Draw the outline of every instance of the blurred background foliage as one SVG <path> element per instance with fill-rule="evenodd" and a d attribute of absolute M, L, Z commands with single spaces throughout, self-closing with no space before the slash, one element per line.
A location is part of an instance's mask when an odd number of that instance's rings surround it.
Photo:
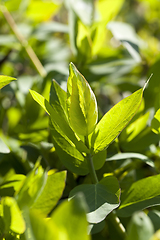
<path fill-rule="evenodd" d="M 133 161 L 131 156 L 119 161 L 107 161 L 102 169 L 98 171 L 99 179 L 104 173 L 113 172 L 119 180 L 122 191 L 136 180 L 159 173 L 160 169 L 159 159 L 160 155 L 159 138 L 160 125 L 159 117 L 153 119 L 154 115 L 160 107 L 160 76 L 159 72 L 160 66 L 160 0 L 154 0 L 75 0 L 1 0 L 0 5 L 0 74 L 14 77 L 18 80 L 11 83 L 0 91 L 0 184 L 15 174 L 26 174 L 33 169 L 35 163 L 39 158 L 43 167 L 54 168 L 60 170 L 66 169 L 59 160 L 53 145 L 48 127 L 48 117 L 31 97 L 29 89 L 35 90 L 48 99 L 52 79 L 54 79 L 65 89 L 68 76 L 69 62 L 73 62 L 90 84 L 97 97 L 99 109 L 99 118 L 119 101 L 144 85 L 145 81 L 154 73 L 144 93 L 144 98 L 138 112 L 116 141 L 107 150 L 108 158 L 118 153 L 128 152 L 142 153 L 154 162 L 154 168 L 138 159 Z M 67 197 L 70 190 L 79 183 L 89 181 L 88 177 L 75 176 L 68 171 L 67 185 L 64 192 L 63 197 Z M 100 239 L 103 239 L 103 232 Z"/>

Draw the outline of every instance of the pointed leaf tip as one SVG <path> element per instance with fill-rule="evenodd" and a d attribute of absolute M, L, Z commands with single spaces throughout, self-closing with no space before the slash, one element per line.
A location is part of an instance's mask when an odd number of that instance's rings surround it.
<path fill-rule="evenodd" d="M 144 91 L 148 84 L 153 75 L 153 72 L 145 83 L 143 88 L 143 92 Z"/>

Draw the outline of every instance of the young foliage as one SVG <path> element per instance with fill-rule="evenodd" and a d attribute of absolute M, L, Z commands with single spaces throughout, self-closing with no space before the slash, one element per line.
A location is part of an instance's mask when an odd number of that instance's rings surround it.
<path fill-rule="evenodd" d="M 7 85 L 14 80 L 17 80 L 15 78 L 7 76 L 0 75 L 0 89 Z"/>

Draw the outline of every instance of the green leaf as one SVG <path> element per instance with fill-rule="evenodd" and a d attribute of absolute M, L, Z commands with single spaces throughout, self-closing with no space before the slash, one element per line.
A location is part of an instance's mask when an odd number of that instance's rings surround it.
<path fill-rule="evenodd" d="M 85 79 L 79 72 L 73 64 L 71 62 L 70 67 L 70 72 L 68 82 L 67 84 L 69 108 L 68 113 L 71 126 L 75 132 L 79 134 L 80 135 L 86 136 L 90 134 L 94 129 L 97 122 L 98 115 L 97 104 L 95 96 L 89 85 Z"/>
<path fill-rule="evenodd" d="M 2 199 L 3 213 L 3 217 L 5 225 L 6 231 L 8 231 L 10 230 L 16 233 L 20 234 L 24 233 L 26 226 L 25 228 L 25 223 L 20 210 L 15 199 L 10 197 L 6 197 Z"/>
<path fill-rule="evenodd" d="M 106 216 L 112 211 L 119 206 L 120 202 L 119 201 L 120 195 L 120 191 L 118 182 L 116 178 L 112 176 L 106 176 L 106 177 L 102 179 L 99 183 L 95 184 L 88 184 L 80 185 L 74 188 L 70 193 L 70 198 L 74 198 L 77 194 L 77 193 L 81 192 L 84 194 L 88 208 L 87 218 L 88 222 L 93 223 L 98 223 L 105 219 Z"/>
<path fill-rule="evenodd" d="M 146 156 L 142 154 L 138 153 L 134 153 L 128 152 L 130 153 L 120 153 L 116 154 L 113 156 L 109 158 L 106 158 L 106 161 L 122 160 L 125 159 L 138 159 L 145 162 L 145 163 L 154 168 L 155 166 L 153 161 Z"/>
<path fill-rule="evenodd" d="M 10 151 L 10 150 L 7 146 L 0 137 L 0 153 L 9 153 Z"/>
<path fill-rule="evenodd" d="M 61 231 L 67 236 L 67 240 L 88 240 L 91 238 L 90 237 L 87 232 L 88 232 L 88 225 L 86 217 L 86 205 L 83 196 L 84 195 L 78 194 L 75 198 L 68 202 L 68 201 L 63 202 L 53 213 L 51 216 L 51 219 L 59 229 Z"/>
<path fill-rule="evenodd" d="M 140 54 L 139 53 L 139 49 L 138 44 L 139 46 L 139 40 L 133 27 L 126 23 L 110 21 L 108 25 L 108 30 L 109 28 L 112 32 L 115 38 L 120 41 L 123 45 L 128 51 L 135 60 L 136 62 L 140 62 L 141 60 Z"/>
<path fill-rule="evenodd" d="M 143 212 L 139 212 L 134 214 L 130 222 L 129 223 L 128 229 L 127 234 L 128 232 L 126 240 L 150 240 L 154 232 L 153 224 L 152 223 L 149 217 Z"/>
<path fill-rule="evenodd" d="M 160 132 L 160 110 L 159 108 L 154 116 L 153 120 L 152 118 L 151 127 L 153 132 L 157 134 L 159 134 Z"/>
<path fill-rule="evenodd" d="M 9 84 L 11 81 L 16 80 L 15 78 L 7 76 L 0 75 L 0 89 Z"/>
<path fill-rule="evenodd" d="M 89 151 L 82 141 L 81 140 L 77 138 L 75 134 L 71 128 L 68 123 L 68 120 L 64 113 L 64 111 L 62 107 L 58 107 L 58 105 L 56 104 L 51 106 L 47 100 L 39 94 L 36 92 L 32 90 L 30 90 L 30 92 L 33 98 L 50 116 L 50 117 L 54 127 L 54 125 L 56 126 L 56 130 L 61 134 L 66 136 L 68 140 L 69 141 L 81 152 L 86 152 L 88 153 Z M 53 108 L 54 105 L 54 110 Z"/>
<path fill-rule="evenodd" d="M 160 191 L 159 193 L 160 185 L 160 174 L 158 174 L 158 175 L 145 178 L 134 183 L 128 188 L 130 189 L 125 190 L 123 194 L 122 195 L 121 200 L 122 202 L 118 210 L 118 215 L 121 216 L 126 217 L 131 215 L 136 211 L 140 210 L 156 205 L 160 205 Z"/>
<path fill-rule="evenodd" d="M 89 172 L 87 160 L 83 156 L 77 149 L 74 144 L 70 141 L 69 141 L 65 135 L 60 134 L 57 130 L 58 129 L 52 126 L 54 125 L 50 126 L 53 142 L 59 157 L 63 164 L 71 171 L 77 174 L 81 175 L 85 175 Z"/>
<path fill-rule="evenodd" d="M 115 139 L 126 126 L 135 114 L 139 107 L 141 103 L 143 93 L 143 89 L 141 88 L 128 97 L 122 100 L 107 112 L 100 121 L 97 125 L 94 131 L 91 136 L 91 147 L 93 148 L 93 152 L 96 153 L 103 150 L 108 147 L 108 146 L 111 142 L 115 140 Z"/>
<path fill-rule="evenodd" d="M 54 223 L 52 223 L 49 219 L 45 219 L 38 211 L 25 209 L 24 208 L 23 213 L 25 218 L 26 224 L 25 239 L 28 240 L 32 239 L 33 240 L 45 240 L 43 239 L 51 240 L 55 239 L 58 240 L 65 239 L 63 240 L 68 240 L 65 236 L 61 230 L 61 233 Z"/>
<path fill-rule="evenodd" d="M 34 203 L 33 202 L 32 208 L 34 209 L 41 210 L 39 211 L 47 216 L 55 206 L 60 198 L 61 198 L 65 185 L 66 177 L 66 171 L 65 171 L 54 173 L 53 174 L 51 170 L 48 173 L 47 179 L 46 183 L 44 187 L 41 191 L 38 197 Z"/>

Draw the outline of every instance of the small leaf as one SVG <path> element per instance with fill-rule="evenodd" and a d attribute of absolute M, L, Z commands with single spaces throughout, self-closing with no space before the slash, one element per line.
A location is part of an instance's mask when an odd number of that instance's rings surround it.
<path fill-rule="evenodd" d="M 157 134 L 159 134 L 160 132 L 160 110 L 159 108 L 154 116 L 153 120 L 152 118 L 151 127 L 153 132 Z"/>
<path fill-rule="evenodd" d="M 1 75 L 0 76 L 0 89 L 9 84 L 11 81 L 16 80 L 15 78 L 7 76 Z"/>
<path fill-rule="evenodd" d="M 20 234 L 24 233 L 25 229 L 25 223 L 20 210 L 17 204 L 15 199 L 10 197 L 6 197 L 2 199 L 3 211 L 3 216 L 6 230 L 8 231 L 10 230 L 16 233 Z"/>
<path fill-rule="evenodd" d="M 67 85 L 68 89 L 68 94 L 70 101 L 68 113 L 71 126 L 76 133 L 80 135 L 86 136 L 90 134 L 94 129 L 97 122 L 98 115 L 97 104 L 95 96 L 89 85 L 85 79 L 78 71 L 75 66 L 71 63 L 70 66 L 70 73 Z"/>
<path fill-rule="evenodd" d="M 0 137 L 0 153 L 9 153 L 10 151 L 10 150 L 7 146 Z"/>
<path fill-rule="evenodd" d="M 130 158 L 128 159 L 138 159 L 145 162 L 145 163 L 154 168 L 155 166 L 153 161 L 146 156 L 142 154 L 138 153 L 134 153 L 128 152 L 130 153 L 120 153 L 116 154 L 113 156 L 109 158 L 106 158 L 106 161 L 121 160 Z"/>
<path fill-rule="evenodd" d="M 143 89 L 141 88 L 128 97 L 122 100 L 107 112 L 100 121 L 97 125 L 94 131 L 91 136 L 91 144 L 94 153 L 98 153 L 98 152 L 103 150 L 108 147 L 108 146 L 120 133 L 126 126 L 135 114 L 139 107 L 141 103 L 143 91 Z"/>
<path fill-rule="evenodd" d="M 123 192 L 121 199 L 122 202 L 118 210 L 118 215 L 121 216 L 125 217 L 129 216 L 135 212 L 136 211 L 141 210 L 147 208 L 151 206 L 160 205 L 160 191 L 159 193 L 160 185 L 160 174 L 158 174 L 158 175 L 145 178 L 138 181 L 132 184 L 128 189 Z"/>
<path fill-rule="evenodd" d="M 108 176 L 104 178 L 98 183 L 96 184 L 88 184 L 80 185 L 74 188 L 70 193 L 70 198 L 72 198 L 76 196 L 78 192 L 82 192 L 84 194 L 89 211 L 88 210 L 87 216 L 88 222 L 93 223 L 98 223 L 105 219 L 106 216 L 112 211 L 119 206 L 120 202 L 119 203 L 120 191 L 118 182 L 116 178 L 112 176 Z"/>

